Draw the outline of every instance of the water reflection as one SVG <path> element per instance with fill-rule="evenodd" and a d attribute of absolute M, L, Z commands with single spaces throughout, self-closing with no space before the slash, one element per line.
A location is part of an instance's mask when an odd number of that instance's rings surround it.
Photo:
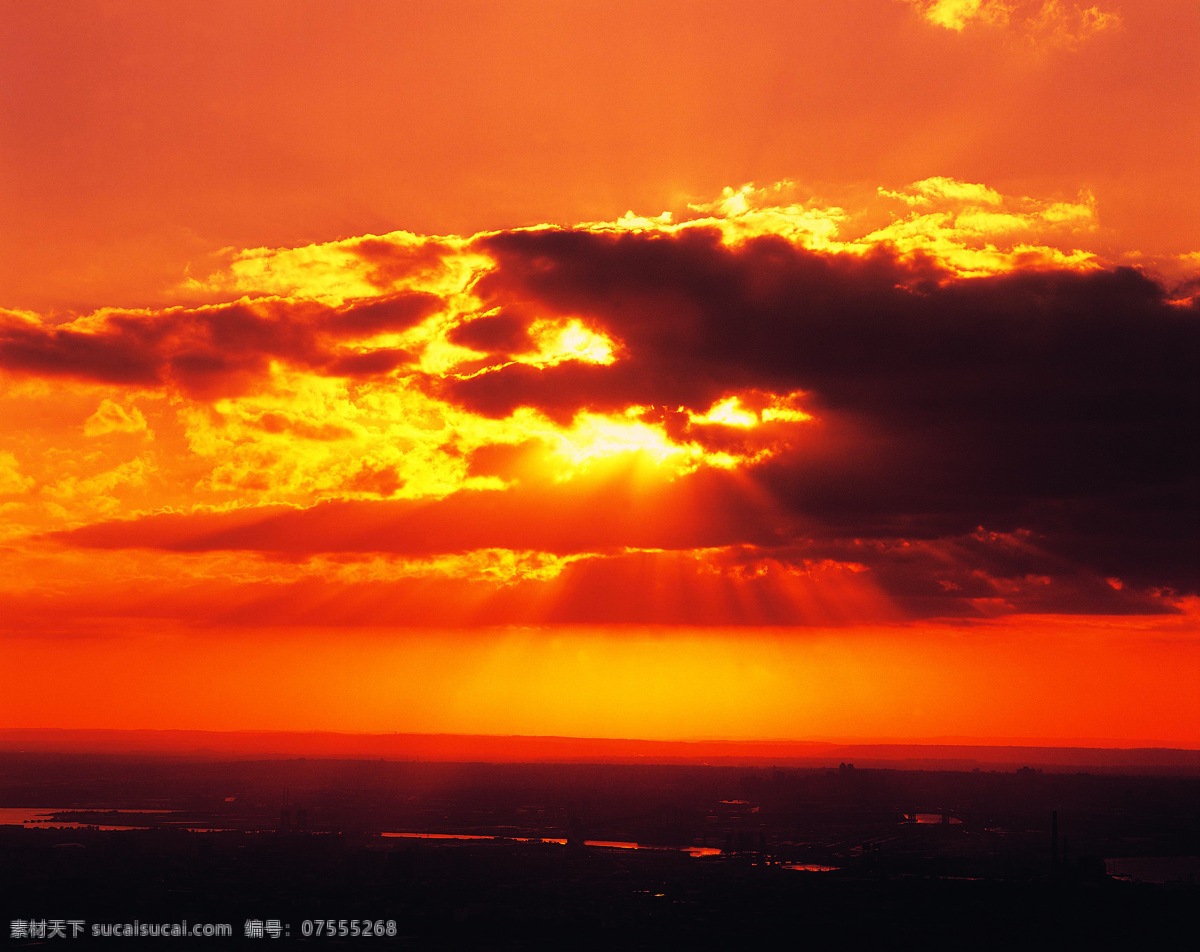
<path fill-rule="evenodd" d="M 230 830 L 230 827 L 181 827 L 175 825 L 178 821 L 172 819 L 177 813 L 167 810 L 134 809 L 108 810 L 89 810 L 77 807 L 67 808 L 0 808 L 0 825 L 20 825 L 43 829 L 88 829 L 104 831 L 121 831 L 154 828 L 184 829 L 190 832 L 219 832 Z M 80 814 L 91 816 L 127 820 L 122 824 L 103 823 L 87 820 L 55 819 Z"/>
<path fill-rule="evenodd" d="M 1193 883 L 1200 882 L 1200 856 L 1147 856 L 1112 858 L 1105 860 L 1107 875 L 1122 879 L 1148 883 L 1189 882 Z"/>
<path fill-rule="evenodd" d="M 102 824 L 62 820 L 55 820 L 52 815 L 70 812 L 44 808 L 0 808 L 0 825 L 35 825 L 41 828 L 68 829 L 127 830 L 143 828 L 151 824 L 137 826 Z M 164 813 L 168 811 L 106 811 L 106 814 L 116 813 L 118 817 L 124 814 L 143 813 Z"/>
<path fill-rule="evenodd" d="M 229 831 L 232 827 L 180 826 L 172 818 L 178 815 L 172 811 L 160 810 L 126 810 L 90 811 L 76 807 L 72 808 L 0 808 L 0 825 L 33 825 L 47 829 L 91 829 L 109 831 L 155 828 L 177 829 L 200 833 L 222 832 Z M 487 835 L 483 834 L 389 831 L 381 833 L 382 837 L 441 840 L 502 840 L 526 843 L 546 843 L 566 845 L 566 838 L 526 836 Z M 663 850 L 684 852 L 693 857 L 721 856 L 721 848 L 702 846 L 675 846 L 639 843 L 632 841 L 584 840 L 584 846 L 603 849 L 639 850 Z M 53 818 L 81 814 L 133 821 L 144 816 L 146 822 L 132 825 L 85 822 Z M 273 828 L 244 830 L 246 832 L 274 832 Z M 793 868 L 819 868 L 798 866 Z"/>
<path fill-rule="evenodd" d="M 471 834 L 408 832 L 384 832 L 380 836 L 392 838 L 434 839 L 453 840 L 500 840 L 531 843 L 548 843 L 566 845 L 566 838 L 508 836 Z M 635 850 L 639 849 L 683 851 L 694 857 L 715 856 L 722 852 L 719 848 L 690 846 L 669 846 L 642 844 L 630 841 L 585 840 L 584 845 L 588 847 Z"/>

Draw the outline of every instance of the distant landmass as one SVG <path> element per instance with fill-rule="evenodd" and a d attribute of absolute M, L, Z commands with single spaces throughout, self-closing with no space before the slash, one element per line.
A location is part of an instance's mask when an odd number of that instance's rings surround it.
<path fill-rule="evenodd" d="M 317 758 L 510 763 L 632 763 L 738 765 L 821 766 L 853 763 L 860 767 L 955 770 L 1031 767 L 1052 771 L 1161 772 L 1200 774 L 1200 751 L 1161 747 L 1043 746 L 1035 744 L 929 742 L 907 743 L 841 743 L 822 741 L 666 741 L 545 736 L 504 736 L 459 734 L 238 731 L 56 729 L 0 729 L 0 751 L 171 755 L 199 759 Z"/>

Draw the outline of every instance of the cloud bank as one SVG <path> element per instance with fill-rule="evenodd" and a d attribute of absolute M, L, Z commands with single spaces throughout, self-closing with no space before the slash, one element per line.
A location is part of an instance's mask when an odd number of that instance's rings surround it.
<path fill-rule="evenodd" d="M 1033 612 L 1114 614 L 1176 611 L 1200 586 L 1196 519 L 1199 395 L 1191 377 L 1200 337 L 1198 304 L 1145 273 L 1078 249 L 1095 222 L 1094 203 L 1007 198 L 981 185 L 934 178 L 879 195 L 894 207 L 889 222 L 850 234 L 846 210 L 781 200 L 784 188 L 733 190 L 681 220 L 627 216 L 617 222 L 523 229 L 467 237 L 375 236 L 304 248 L 240 252 L 203 286 L 214 303 L 157 310 L 105 310 L 61 324 L 13 311 L 0 320 L 0 366 L 13 384 L 7 400 L 34 422 L 8 435 L 0 491 L 17 546 L 44 558 L 136 560 L 159 551 L 175 580 L 176 612 L 207 621 L 294 618 L 297 604 L 329 624 L 614 623 L 801 625 Z M 115 583 L 104 605 L 79 595 L 78 612 L 144 613 L 147 599 Z M 6 595 L 17 614 L 37 608 L 15 589 Z M 85 456 L 66 448 L 66 432 L 92 447 Z M 55 412 L 47 408 L 55 391 L 72 395 Z"/>

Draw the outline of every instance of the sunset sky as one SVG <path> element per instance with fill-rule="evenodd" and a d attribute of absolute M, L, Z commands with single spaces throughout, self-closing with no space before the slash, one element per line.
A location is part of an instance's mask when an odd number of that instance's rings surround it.
<path fill-rule="evenodd" d="M 926 738 L 1200 746 L 1200 386 L 1200 5 L 1193 0 L 937 0 L 334 2 L 327 0 L 81 1 L 0 6 L 0 727 L 471 732 L 599 737 L 911 740 Z"/>

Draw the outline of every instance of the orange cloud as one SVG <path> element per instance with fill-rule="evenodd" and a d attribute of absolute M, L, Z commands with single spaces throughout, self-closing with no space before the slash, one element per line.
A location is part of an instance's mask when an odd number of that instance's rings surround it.
<path fill-rule="evenodd" d="M 20 474 L 18 461 L 12 452 L 0 452 L 0 495 L 13 495 L 22 494 L 29 490 L 34 484 L 33 480 Z"/>
<path fill-rule="evenodd" d="M 86 420 L 82 427 L 86 436 L 97 436 L 110 433 L 149 433 L 145 418 L 136 406 L 124 406 L 108 398 L 102 400 L 95 413 Z"/>
<path fill-rule="evenodd" d="M 1060 0 L 946 0 L 902 0 L 918 9 L 923 19 L 931 24 L 962 33 L 969 25 L 996 28 L 1011 28 L 1040 47 L 1073 49 L 1082 42 L 1100 33 L 1117 29 L 1121 24 L 1121 16 L 1115 12 L 1101 10 L 1099 6 L 1084 7 Z"/>
<path fill-rule="evenodd" d="M 924 19 L 932 24 L 960 32 L 970 23 L 976 22 L 991 25 L 1008 25 L 1015 5 L 1001 0 L 904 0 L 919 9 Z"/>

